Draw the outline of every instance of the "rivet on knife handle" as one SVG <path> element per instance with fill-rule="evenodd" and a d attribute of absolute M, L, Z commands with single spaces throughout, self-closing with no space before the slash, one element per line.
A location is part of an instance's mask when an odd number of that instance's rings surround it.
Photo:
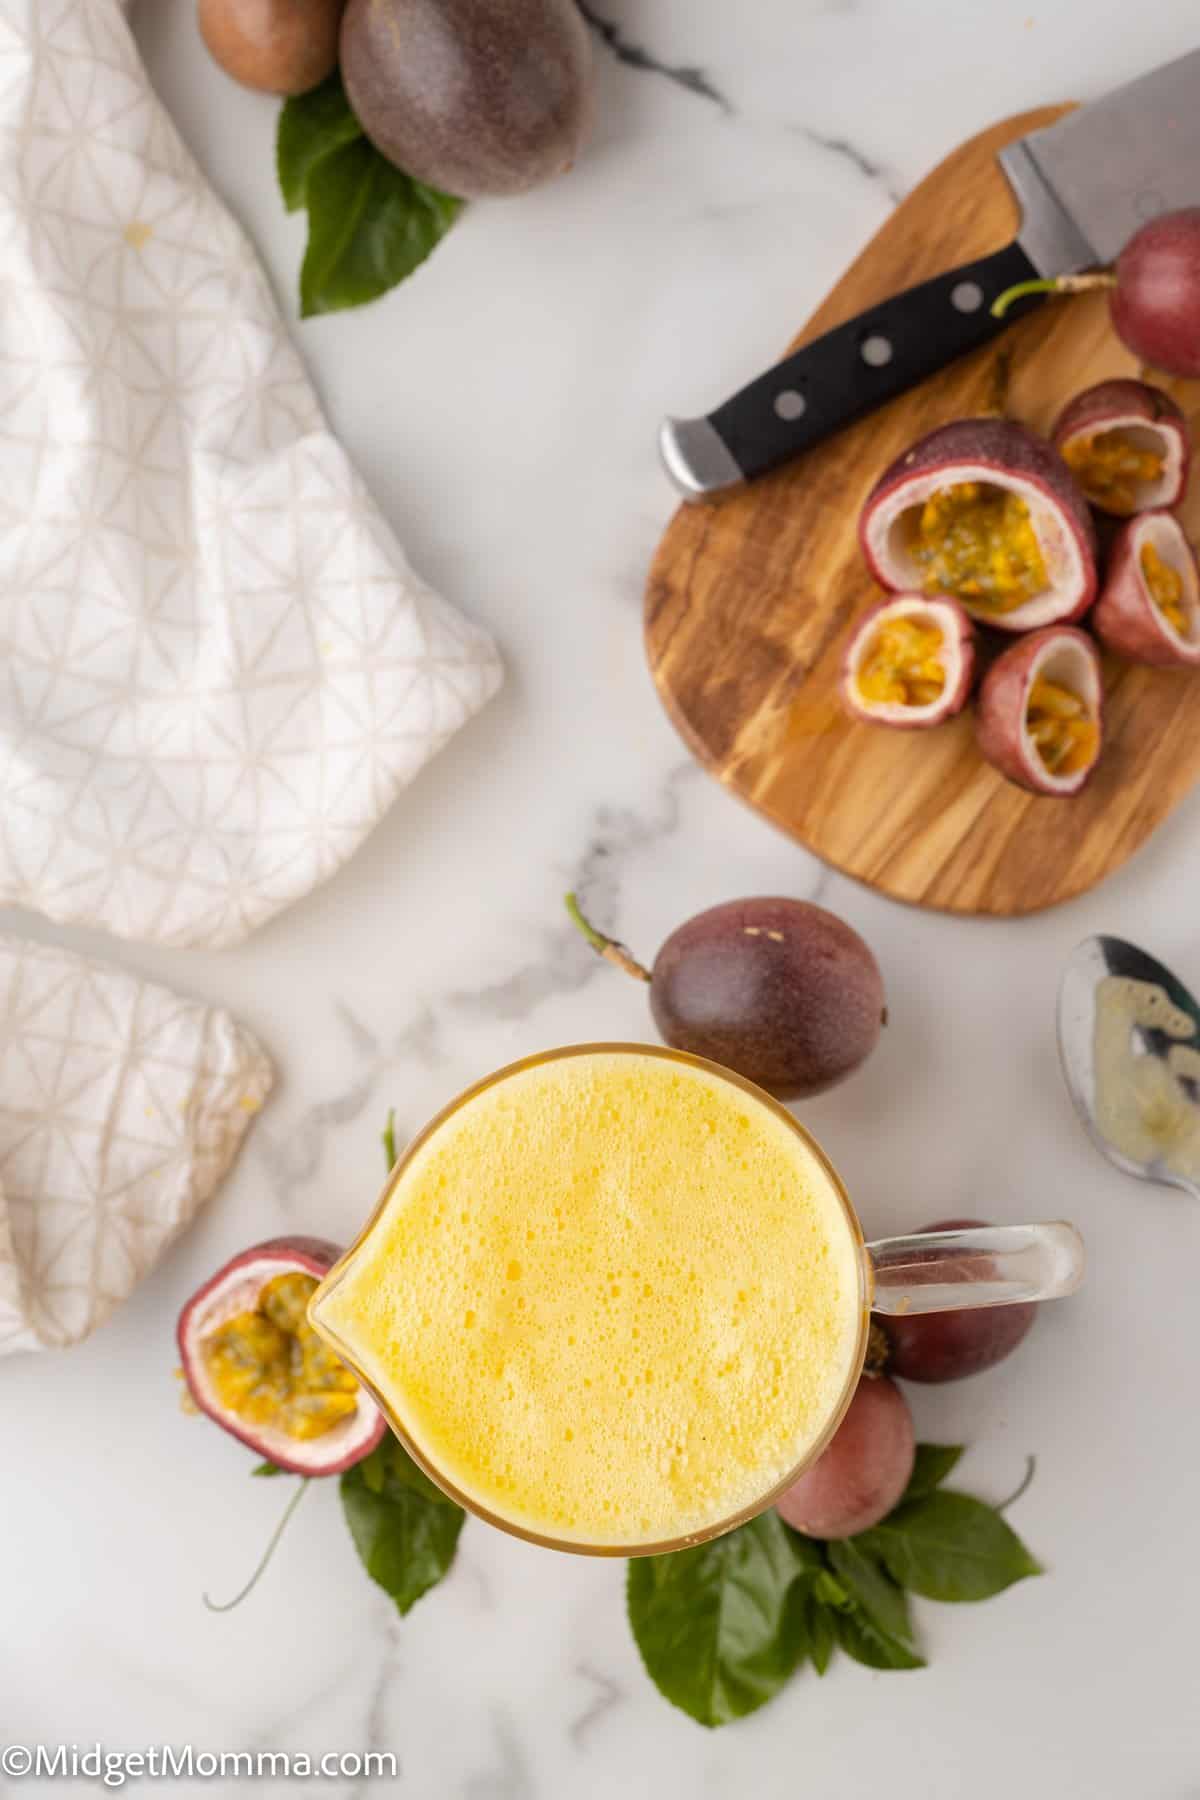
<path fill-rule="evenodd" d="M 1039 299 L 1020 302 L 1001 322 L 991 316 L 990 303 L 1010 287 L 1039 273 L 1017 242 L 1007 248 L 900 293 L 798 350 L 702 419 L 666 420 L 660 432 L 660 447 L 666 471 L 686 499 L 703 499 L 766 473 L 906 391 L 960 357 L 987 344 Z"/>

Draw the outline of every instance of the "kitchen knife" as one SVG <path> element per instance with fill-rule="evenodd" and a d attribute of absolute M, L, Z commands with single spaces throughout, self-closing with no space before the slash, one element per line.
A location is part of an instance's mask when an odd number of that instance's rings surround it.
<path fill-rule="evenodd" d="M 1043 302 L 1040 296 L 1020 302 L 1000 321 L 991 317 L 990 305 L 1004 290 L 1021 281 L 1075 272 L 1111 262 L 1138 226 L 1159 213 L 1200 201 L 1200 54 L 1198 49 L 1007 147 L 998 158 L 1022 210 L 1022 224 L 1012 245 L 901 293 L 791 354 L 704 418 L 665 421 L 659 437 L 663 462 L 684 498 L 704 499 L 771 470 L 999 335 L 1016 316 Z"/>

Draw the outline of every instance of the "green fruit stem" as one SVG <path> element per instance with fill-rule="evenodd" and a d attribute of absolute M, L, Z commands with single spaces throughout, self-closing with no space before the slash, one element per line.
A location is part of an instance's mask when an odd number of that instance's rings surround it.
<path fill-rule="evenodd" d="M 1002 319 L 1013 304 L 1020 299 L 1037 294 L 1062 295 L 1116 287 L 1116 276 L 1108 271 L 1095 271 L 1089 273 L 1030 280 L 1016 284 L 1000 295 L 993 303 L 990 310 L 993 317 Z"/>
<path fill-rule="evenodd" d="M 565 897 L 565 906 L 570 919 L 596 953 L 628 975 L 648 984 L 652 978 L 648 970 L 635 959 L 625 946 L 601 933 L 587 920 L 580 907 L 575 892 L 570 892 Z"/>
<path fill-rule="evenodd" d="M 202 1596 L 205 1607 L 212 1612 L 221 1613 L 233 1610 L 249 1595 L 265 1572 L 292 1516 L 309 1485 L 311 1477 L 302 1478 L 295 1492 L 290 1499 L 257 1565 L 246 1583 L 239 1592 L 227 1602 L 215 1603 L 206 1592 Z"/>

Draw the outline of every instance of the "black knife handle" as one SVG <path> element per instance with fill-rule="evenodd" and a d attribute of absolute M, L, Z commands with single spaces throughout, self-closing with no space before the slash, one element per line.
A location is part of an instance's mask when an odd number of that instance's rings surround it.
<path fill-rule="evenodd" d="M 708 419 L 746 480 L 763 474 L 872 411 L 960 357 L 990 342 L 1042 295 L 1018 302 L 1001 321 L 991 316 L 991 303 L 1011 286 L 1037 276 L 1037 270 L 1016 242 L 1004 249 L 904 291 L 796 351 L 720 406 Z"/>

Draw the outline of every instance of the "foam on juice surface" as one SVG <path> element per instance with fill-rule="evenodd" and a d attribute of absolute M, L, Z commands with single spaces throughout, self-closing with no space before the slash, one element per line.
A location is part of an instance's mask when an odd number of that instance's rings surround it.
<path fill-rule="evenodd" d="M 687 1064 L 645 1054 L 601 1051 L 546 1062 L 506 1077 L 462 1105 L 405 1166 L 378 1221 L 319 1305 L 319 1319 L 339 1338 L 424 1454 L 464 1495 L 525 1530 L 597 1546 L 671 1540 L 724 1520 L 763 1496 L 794 1467 L 827 1423 L 846 1383 L 861 1324 L 856 1241 L 821 1164 L 781 1118 L 737 1086 Z"/>

